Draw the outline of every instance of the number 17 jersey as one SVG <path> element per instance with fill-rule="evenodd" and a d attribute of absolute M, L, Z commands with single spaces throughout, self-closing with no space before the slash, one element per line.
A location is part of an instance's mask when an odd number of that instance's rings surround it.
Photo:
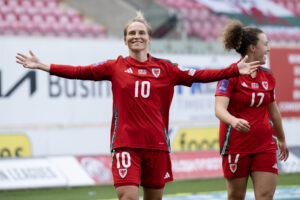
<path fill-rule="evenodd" d="M 272 150 L 277 148 L 275 139 L 272 137 L 276 134 L 273 129 L 272 124 L 269 118 L 268 105 L 275 100 L 274 91 L 275 83 L 275 79 L 270 70 L 259 66 L 256 77 L 253 78 L 249 75 L 230 78 L 219 81 L 216 90 L 216 96 L 224 96 L 230 98 L 229 104 L 227 109 L 231 115 L 237 118 L 241 118 L 249 122 L 250 126 L 251 126 L 249 132 L 239 132 L 230 126 L 220 121 L 220 134 L 219 138 L 220 144 L 220 154 L 223 155 L 234 153 L 254 153 Z"/>

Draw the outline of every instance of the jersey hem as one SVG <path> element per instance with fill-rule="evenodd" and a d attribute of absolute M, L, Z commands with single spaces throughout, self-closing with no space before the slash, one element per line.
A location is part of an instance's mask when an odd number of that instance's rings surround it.
<path fill-rule="evenodd" d="M 133 145 L 127 146 L 128 145 L 123 145 L 121 146 L 117 146 L 112 148 L 111 151 L 112 151 L 119 148 L 124 148 L 139 149 L 145 149 L 154 150 L 158 150 L 162 151 L 171 152 L 167 149 L 169 148 L 150 147 L 148 145 L 148 147 L 132 146 Z"/>
<path fill-rule="evenodd" d="M 239 153 L 248 154 L 263 153 L 261 152 L 266 153 L 274 153 L 270 151 L 274 151 L 276 152 L 278 148 L 271 148 L 269 149 L 262 150 L 256 151 L 244 151 L 246 152 L 240 151 L 235 151 L 225 152 L 227 153 L 222 155 L 222 156 L 230 154 L 235 154 Z"/>

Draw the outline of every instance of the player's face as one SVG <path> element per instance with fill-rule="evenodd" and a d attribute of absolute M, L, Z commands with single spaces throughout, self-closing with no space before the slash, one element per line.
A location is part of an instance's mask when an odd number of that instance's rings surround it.
<path fill-rule="evenodd" d="M 266 63 L 266 59 L 268 52 L 269 54 L 270 49 L 268 44 L 268 40 L 266 34 L 264 33 L 260 33 L 258 36 L 259 40 L 256 46 L 255 47 L 254 60 L 256 60 L 260 61 L 261 64 L 265 64 Z"/>
<path fill-rule="evenodd" d="M 143 23 L 139 22 L 134 22 L 130 24 L 127 29 L 127 34 L 125 38 L 124 39 L 125 44 L 127 45 L 130 50 L 134 52 L 138 52 L 146 50 L 151 41 L 151 37 L 149 35 L 146 27 Z"/>

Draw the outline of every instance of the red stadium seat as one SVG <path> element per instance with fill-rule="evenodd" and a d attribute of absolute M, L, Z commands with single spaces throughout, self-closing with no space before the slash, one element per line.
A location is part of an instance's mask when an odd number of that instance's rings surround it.
<path fill-rule="evenodd" d="M 102 26 L 96 24 L 92 21 L 87 24 L 85 23 L 77 10 L 70 7 L 60 7 L 57 0 L 0 0 L 0 27 L 1 33 L 8 35 L 16 34 L 19 35 L 35 35 L 42 36 L 75 37 L 102 37 L 106 36 L 106 32 Z"/>

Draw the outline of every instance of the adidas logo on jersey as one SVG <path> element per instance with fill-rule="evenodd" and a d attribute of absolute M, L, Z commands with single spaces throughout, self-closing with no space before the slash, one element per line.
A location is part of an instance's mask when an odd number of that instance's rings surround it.
<path fill-rule="evenodd" d="M 130 68 L 126 70 L 123 72 L 132 73 L 133 73 L 132 69 Z"/>
<path fill-rule="evenodd" d="M 164 179 L 170 178 L 170 175 L 167 171 L 164 177 Z"/>
<path fill-rule="evenodd" d="M 248 87 L 248 86 L 244 81 L 241 85 L 244 87 Z"/>

